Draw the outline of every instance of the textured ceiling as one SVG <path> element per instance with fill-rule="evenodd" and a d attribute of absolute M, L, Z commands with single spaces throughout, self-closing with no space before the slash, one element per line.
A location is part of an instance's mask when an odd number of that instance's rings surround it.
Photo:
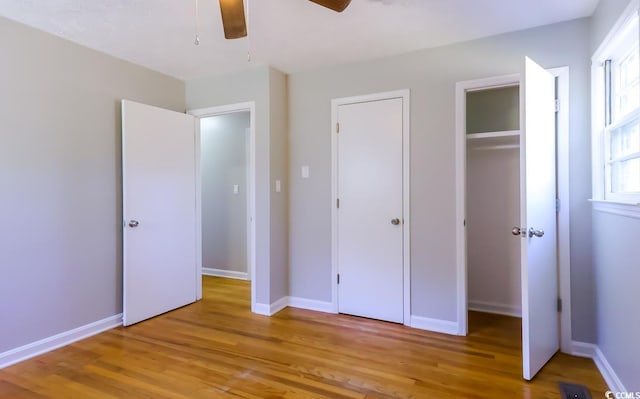
<path fill-rule="evenodd" d="M 0 15 L 112 55 L 185 80 L 233 72 L 257 64 L 268 64 L 289 73 L 306 69 L 367 59 L 458 42 L 592 15 L 598 0 L 354 0 L 344 13 L 338 14 L 305 0 L 248 0 L 249 14 L 249 38 L 224 40 L 217 0 L 199 0 L 199 17 L 200 45 L 195 47 L 195 0 L 0 0 Z M 247 49 L 251 52 L 251 65 L 247 61 Z"/>

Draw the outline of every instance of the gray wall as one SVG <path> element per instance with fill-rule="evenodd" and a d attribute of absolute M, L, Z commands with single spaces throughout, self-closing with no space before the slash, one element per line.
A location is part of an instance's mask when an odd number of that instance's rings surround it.
<path fill-rule="evenodd" d="M 272 303 L 285 296 L 289 296 L 289 249 L 288 245 L 289 217 L 289 156 L 288 133 L 288 116 L 287 77 L 284 73 L 271 68 L 269 72 L 270 98 L 270 167 L 272 191 L 271 204 L 271 274 L 270 299 Z M 281 193 L 275 193 L 275 180 L 281 180 Z"/>
<path fill-rule="evenodd" d="M 590 57 L 594 53 L 625 9 L 630 4 L 630 0 L 599 0 L 599 3 L 590 20 Z"/>
<path fill-rule="evenodd" d="M 239 112 L 230 114 L 218 115 L 201 119 L 201 156 L 202 200 L 202 261 L 203 267 L 247 273 L 247 205 L 248 139 L 247 130 L 250 125 L 250 112 Z M 234 193 L 234 186 L 238 186 L 238 190 Z"/>
<path fill-rule="evenodd" d="M 637 335 L 640 330 L 640 315 L 637 291 L 640 284 L 640 247 L 637 243 L 640 236 L 640 220 L 631 218 L 593 211 L 593 254 L 597 297 L 595 308 L 597 323 L 597 344 L 628 391 L 640 391 L 640 340 Z M 595 51 L 628 4 L 628 0 L 602 0 L 592 18 L 591 53 Z"/>
<path fill-rule="evenodd" d="M 0 275 L 0 352 L 42 339 L 122 312 L 121 191 L 121 130 L 120 99 L 125 98 L 178 111 L 185 111 L 184 84 L 177 80 L 82 47 L 0 17 L 0 136 Z"/>
<path fill-rule="evenodd" d="M 589 67 L 589 20 L 583 19 L 439 48 L 365 62 L 294 73 L 289 77 L 290 123 L 290 295 L 323 301 L 331 301 L 331 242 L 330 207 L 331 203 L 330 158 L 330 100 L 335 98 L 407 88 L 411 89 L 411 201 L 412 205 L 411 280 L 412 315 L 456 321 L 455 218 L 455 85 L 457 81 L 519 73 L 525 55 L 533 58 L 546 67 L 569 66 L 571 70 L 570 140 L 571 240 L 571 276 L 575 287 L 572 293 L 574 338 L 582 341 L 595 342 L 594 320 L 591 313 L 594 284 L 591 271 L 591 226 L 590 209 L 586 200 L 590 197 Z M 303 180 L 297 175 L 301 165 L 310 165 L 311 178 Z"/>
<path fill-rule="evenodd" d="M 593 252 L 597 294 L 597 304 L 595 310 L 597 321 L 597 344 L 627 389 L 634 392 L 640 392 L 640 341 L 638 332 L 640 331 L 640 316 L 638 296 L 638 288 L 640 284 L 640 247 L 637 242 L 640 235 L 640 219 L 631 218 L 594 211 L 593 216 L 594 235 L 593 240 Z"/>
<path fill-rule="evenodd" d="M 257 239 L 256 246 L 256 275 L 251 277 L 256 280 L 256 301 L 261 304 L 269 304 L 273 302 L 271 292 L 272 285 L 279 286 L 286 276 L 271 273 L 271 262 L 280 259 L 286 262 L 286 253 L 278 253 L 286 249 L 288 231 L 285 220 L 281 219 L 286 212 L 282 207 L 287 203 L 278 200 L 274 193 L 274 182 L 279 173 L 277 158 L 286 157 L 285 142 L 280 138 L 287 133 L 278 129 L 282 126 L 286 127 L 286 123 L 278 120 L 286 118 L 278 103 L 271 109 L 271 102 L 279 99 L 277 83 L 282 83 L 283 78 L 276 78 L 284 75 L 267 66 L 259 66 L 245 71 L 231 75 L 186 81 L 186 96 L 187 106 L 189 110 L 249 101 L 255 101 L 256 107 L 255 123 L 256 141 L 256 208 L 255 223 Z M 272 245 L 271 240 L 284 243 Z M 275 265 L 286 270 L 287 266 L 284 262 L 283 266 Z M 272 165 L 275 169 L 273 177 L 271 171 Z M 274 92 L 270 87 L 274 83 Z M 273 222 L 276 227 L 271 228 Z"/>

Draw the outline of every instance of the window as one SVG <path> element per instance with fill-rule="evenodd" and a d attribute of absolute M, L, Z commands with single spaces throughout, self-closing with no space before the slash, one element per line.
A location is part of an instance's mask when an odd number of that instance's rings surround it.
<path fill-rule="evenodd" d="M 638 1 L 632 3 L 614 29 L 607 37 L 593 58 L 593 125 L 594 199 L 633 204 L 640 204 L 640 57 L 638 11 Z"/>

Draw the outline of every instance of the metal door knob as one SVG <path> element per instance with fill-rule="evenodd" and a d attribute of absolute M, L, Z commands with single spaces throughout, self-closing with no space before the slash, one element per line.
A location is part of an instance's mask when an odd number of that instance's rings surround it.
<path fill-rule="evenodd" d="M 513 229 L 511 231 L 512 235 L 517 236 L 523 235 L 522 234 L 522 229 L 519 227 L 513 227 Z"/>
<path fill-rule="evenodd" d="M 397 218 L 395 218 L 391 220 L 391 224 L 394 225 L 398 225 L 400 224 L 400 220 Z"/>
<path fill-rule="evenodd" d="M 129 227 L 133 228 L 138 227 L 139 223 L 137 220 L 130 220 L 128 224 L 129 226 Z"/>
<path fill-rule="evenodd" d="M 544 230 L 540 229 L 541 230 L 536 230 L 532 228 L 530 228 L 528 233 L 530 238 L 531 237 L 535 236 L 538 237 L 543 237 L 544 235 Z"/>

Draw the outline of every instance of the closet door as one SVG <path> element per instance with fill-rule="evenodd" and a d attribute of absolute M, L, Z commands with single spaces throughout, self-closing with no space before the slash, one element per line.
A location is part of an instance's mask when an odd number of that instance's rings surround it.
<path fill-rule="evenodd" d="M 403 292 L 403 169 L 403 98 L 381 100 L 340 105 L 338 109 L 338 120 L 340 127 L 338 138 L 338 192 L 340 202 L 338 210 L 338 270 L 340 278 L 338 288 L 339 312 L 347 314 L 400 323 L 404 323 Z"/>
<path fill-rule="evenodd" d="M 523 356 L 523 377 L 528 380 L 532 379 L 537 373 L 559 349 L 559 337 L 557 305 L 558 292 L 556 246 L 556 179 L 555 164 L 556 160 L 555 141 L 555 81 L 553 76 L 527 57 L 521 82 L 520 101 L 521 122 L 523 130 L 521 142 L 521 227 L 515 229 L 514 234 L 520 233 L 522 237 L 521 244 Z"/>

